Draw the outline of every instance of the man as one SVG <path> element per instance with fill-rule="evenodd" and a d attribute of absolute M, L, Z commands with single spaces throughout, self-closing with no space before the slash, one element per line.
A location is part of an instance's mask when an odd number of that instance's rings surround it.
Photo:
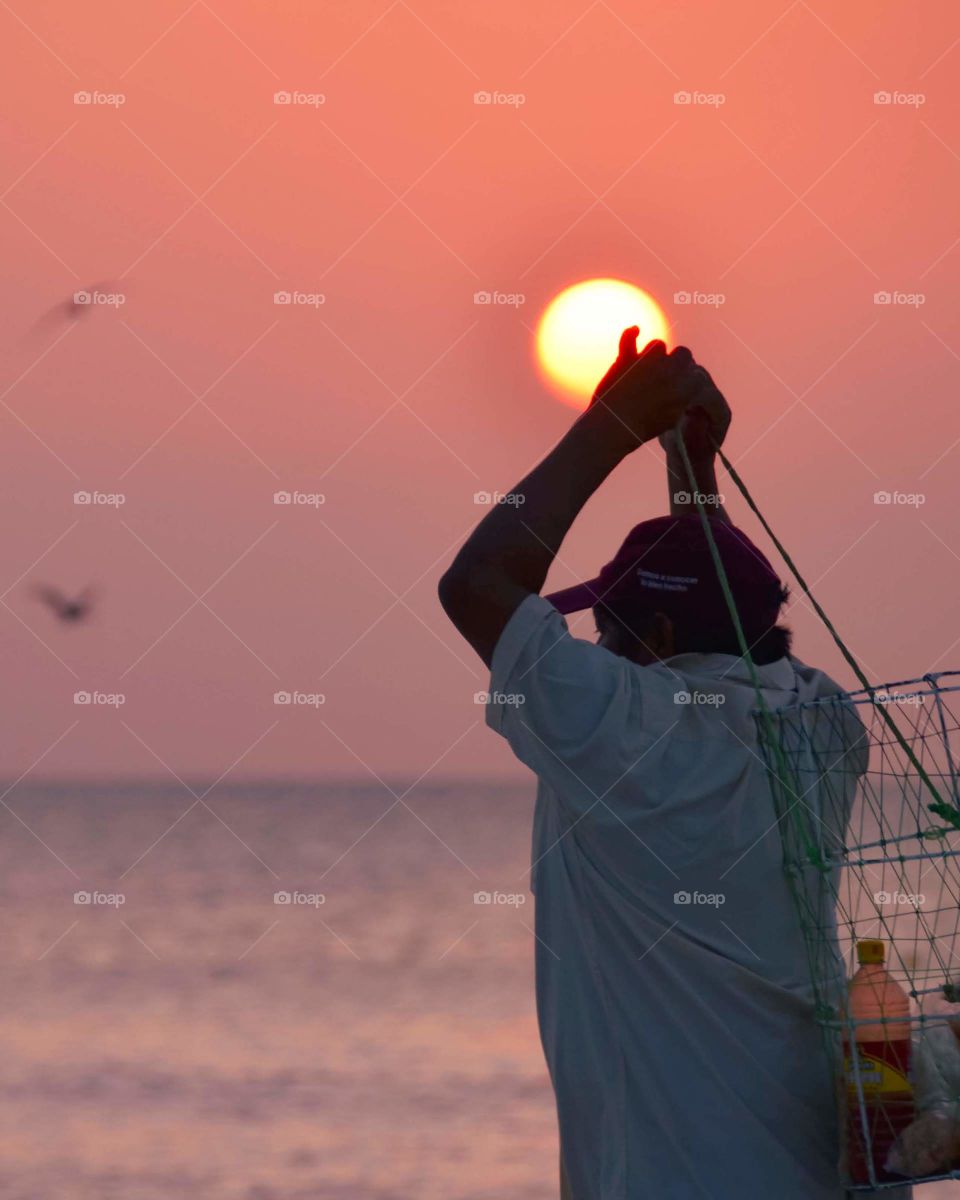
<path fill-rule="evenodd" d="M 563 1195 L 578 1200 L 841 1200 L 833 1082 L 813 1010 L 805 946 L 783 866 L 778 827 L 752 713 L 758 704 L 691 495 L 673 430 L 681 425 L 768 706 L 773 710 L 840 690 L 828 678 L 788 657 L 789 633 L 775 623 L 786 594 L 765 557 L 728 521 L 717 493 L 713 449 L 725 436 L 730 409 L 688 350 L 652 342 L 638 355 L 635 326 L 621 337 L 619 355 L 588 408 L 549 455 L 514 490 L 524 505 L 499 504 L 480 522 L 439 584 L 443 609 L 492 671 L 487 721 L 539 778 L 533 849 L 538 1017 L 558 1107 Z M 672 515 L 638 525 L 596 579 L 545 599 L 539 593 L 562 540 L 586 501 L 625 457 L 656 437 L 667 451 Z M 600 636 L 598 645 L 572 637 L 562 614 L 593 607 Z M 818 815 L 823 838 L 840 838 L 846 813 Z"/>

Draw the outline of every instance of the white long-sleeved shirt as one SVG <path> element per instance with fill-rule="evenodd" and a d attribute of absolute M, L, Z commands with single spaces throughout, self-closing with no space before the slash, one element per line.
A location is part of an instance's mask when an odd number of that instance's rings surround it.
<path fill-rule="evenodd" d="M 724 654 L 685 654 L 645 667 L 570 635 L 565 619 L 543 598 L 530 595 L 510 618 L 493 655 L 487 722 L 539 778 L 533 842 L 532 888 L 535 892 L 537 1001 L 542 1042 L 556 1094 L 563 1160 L 575 1200 L 754 1200 L 842 1200 L 834 1087 L 820 1029 L 815 1023 L 807 951 L 783 865 L 783 848 L 754 718 L 757 698 L 743 661 Z M 827 801 L 815 783 L 804 797 L 809 823 L 828 852 L 840 847 L 856 775 L 865 768 L 863 726 L 845 705 L 837 745 L 844 801 Z M 825 674 L 786 658 L 757 668 L 767 705 L 774 710 L 841 691 Z"/>

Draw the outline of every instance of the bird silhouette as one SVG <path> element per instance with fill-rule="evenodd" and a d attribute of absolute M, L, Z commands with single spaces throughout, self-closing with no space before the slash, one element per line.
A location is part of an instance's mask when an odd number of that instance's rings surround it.
<path fill-rule="evenodd" d="M 86 317 L 97 305 L 90 302 L 95 293 L 118 292 L 118 285 L 111 281 L 102 281 L 85 288 L 79 289 L 64 300 L 60 301 L 41 315 L 34 324 L 34 330 L 43 330 L 57 327 L 65 322 L 71 322 Z"/>
<path fill-rule="evenodd" d="M 88 618 L 92 607 L 93 593 L 89 586 L 74 597 L 69 597 L 55 586 L 41 584 L 34 587 L 34 594 L 49 607 L 56 617 L 65 623 L 79 623 Z"/>

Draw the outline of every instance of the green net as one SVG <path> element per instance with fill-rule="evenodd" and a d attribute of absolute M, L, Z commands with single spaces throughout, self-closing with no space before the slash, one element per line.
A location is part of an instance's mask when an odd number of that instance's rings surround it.
<path fill-rule="evenodd" d="M 726 457 L 718 451 L 730 476 L 765 529 L 863 687 L 785 709 L 771 710 L 765 700 L 707 514 L 697 499 L 700 518 L 741 649 L 757 695 L 756 721 L 782 843 L 784 868 L 793 894 L 808 956 L 814 1018 L 821 1029 L 835 1077 L 843 1147 L 842 1172 L 852 1190 L 895 1188 L 907 1182 L 960 1177 L 960 793 L 960 672 L 944 672 L 884 686 L 871 685 Z M 877 983 L 876 1010 L 870 1021 L 853 1019 L 847 1001 L 857 942 L 881 938 L 886 952 L 885 977 L 898 983 L 909 999 L 909 1011 L 887 1019 Z M 906 1089 L 887 1088 L 893 1043 L 910 1047 L 900 1066 Z M 698 494 L 697 480 L 679 428 L 676 439 L 693 493 Z"/>
<path fill-rule="evenodd" d="M 951 1045 L 956 1039 L 949 1026 L 960 996 L 960 830 L 930 810 L 959 799 L 957 767 L 960 757 L 960 673 L 949 672 L 879 688 L 846 693 L 756 717 L 780 829 L 784 866 L 791 883 L 806 947 L 815 1008 L 839 1088 L 844 1140 L 857 1157 L 856 1168 L 847 1163 L 847 1182 L 853 1186 L 895 1186 L 885 1167 L 888 1154 L 926 1102 L 950 1126 L 960 1118 L 960 1083 L 950 1072 Z M 844 1010 L 848 981 L 856 968 L 855 943 L 880 938 L 886 946 L 886 969 L 910 997 L 909 1025 L 915 1063 L 922 1054 L 938 1077 L 932 1091 L 911 1101 L 868 1101 L 870 1080 L 863 1056 L 849 1053 L 859 1023 Z M 960 1176 L 950 1151 L 907 1159 L 905 1173 L 914 1180 Z M 888 728 L 892 708 L 903 741 Z M 937 1039 L 947 1036 L 946 1059 Z M 951 1136 L 946 1125 L 932 1136 Z M 929 785 L 934 784 L 940 800 L 933 800 Z"/>

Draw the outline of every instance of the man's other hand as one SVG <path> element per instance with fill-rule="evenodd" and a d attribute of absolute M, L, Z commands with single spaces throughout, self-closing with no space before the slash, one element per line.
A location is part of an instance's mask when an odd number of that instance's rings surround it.
<path fill-rule="evenodd" d="M 693 461 L 699 461 L 713 457 L 716 449 L 723 443 L 730 425 L 732 416 L 729 405 L 705 368 L 697 365 L 694 369 L 697 382 L 682 419 L 680 427 L 688 453 Z M 675 428 L 660 434 L 660 444 L 667 451 L 668 457 L 678 454 Z"/>

